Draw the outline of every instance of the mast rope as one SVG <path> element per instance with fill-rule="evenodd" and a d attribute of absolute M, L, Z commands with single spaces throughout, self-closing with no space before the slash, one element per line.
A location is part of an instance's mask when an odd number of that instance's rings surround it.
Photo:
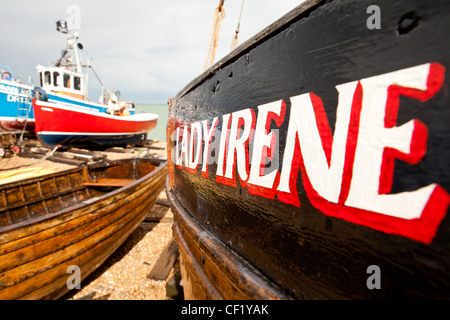
<path fill-rule="evenodd" d="M 235 35 L 233 39 L 231 44 L 230 51 L 233 51 L 238 45 L 239 39 L 238 41 L 238 36 L 240 29 L 240 23 L 242 15 L 243 8 L 244 2 L 246 0 L 242 0 L 240 12 L 239 18 L 237 26 L 235 33 Z"/>
<path fill-rule="evenodd" d="M 220 0 L 220 4 L 215 10 L 211 31 L 206 60 L 205 59 L 204 70 L 205 70 L 213 64 L 217 47 L 220 30 L 221 24 L 226 14 L 226 10 L 223 6 L 224 0 Z"/>

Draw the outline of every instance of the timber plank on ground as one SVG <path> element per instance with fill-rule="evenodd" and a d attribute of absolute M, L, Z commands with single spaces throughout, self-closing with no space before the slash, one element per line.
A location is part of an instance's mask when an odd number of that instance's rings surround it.
<path fill-rule="evenodd" d="M 177 259 L 179 255 L 179 251 L 174 238 L 173 237 L 162 253 L 157 261 L 155 265 L 147 277 L 154 280 L 166 280 Z"/>

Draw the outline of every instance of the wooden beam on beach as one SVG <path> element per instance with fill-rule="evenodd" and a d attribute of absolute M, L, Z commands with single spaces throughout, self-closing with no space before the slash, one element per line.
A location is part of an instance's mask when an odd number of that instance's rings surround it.
<path fill-rule="evenodd" d="M 173 237 L 162 253 L 151 271 L 147 277 L 147 278 L 155 280 L 166 280 L 176 261 L 179 255 L 179 251 L 174 238 Z"/>
<path fill-rule="evenodd" d="M 156 204 L 162 205 L 163 206 L 170 207 L 170 205 L 169 201 L 162 199 L 157 199 Z"/>
<path fill-rule="evenodd" d="M 134 148 L 127 148 L 113 147 L 105 150 L 105 152 L 109 152 L 124 153 L 132 153 L 134 152 Z"/>
<path fill-rule="evenodd" d="M 62 157 L 54 156 L 52 156 L 47 159 L 54 162 L 68 164 L 78 166 L 88 163 L 84 160 L 79 160 L 66 158 Z"/>

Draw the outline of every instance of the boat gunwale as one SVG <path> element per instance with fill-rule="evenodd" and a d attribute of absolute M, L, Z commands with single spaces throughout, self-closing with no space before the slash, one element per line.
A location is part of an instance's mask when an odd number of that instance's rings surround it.
<path fill-rule="evenodd" d="M 83 169 L 83 167 L 94 168 L 108 167 L 112 164 L 120 165 L 123 160 L 134 160 L 147 159 L 159 161 L 160 165 L 155 165 L 156 168 L 142 177 L 124 186 L 96 197 L 92 197 L 81 202 L 62 209 L 55 212 L 46 214 L 42 216 L 23 221 L 7 226 L 0 228 L 0 236 L 17 229 L 28 227 L 34 224 L 53 219 L 59 216 L 62 216 L 76 210 L 82 209 L 82 208 L 94 205 L 118 194 L 135 188 L 147 180 L 151 180 L 152 177 L 157 174 L 167 166 L 167 160 L 161 160 L 150 158 L 127 158 L 129 159 L 113 160 L 107 163 L 95 163 L 91 165 L 69 169 L 55 173 L 52 173 L 38 177 L 19 181 L 4 185 L 0 187 L 15 187 L 30 183 L 34 183 L 45 180 L 46 178 L 64 175 L 70 172 L 74 173 Z M 65 221 L 61 221 L 63 224 Z M 28 234 L 24 236 L 30 236 Z"/>

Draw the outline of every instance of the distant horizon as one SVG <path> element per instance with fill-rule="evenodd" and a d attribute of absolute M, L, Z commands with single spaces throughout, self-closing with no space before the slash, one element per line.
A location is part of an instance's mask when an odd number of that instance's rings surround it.
<path fill-rule="evenodd" d="M 135 103 L 137 113 L 153 113 L 158 115 L 158 124 L 153 130 L 148 133 L 148 139 L 155 139 L 161 141 L 166 141 L 166 125 L 168 117 L 168 106 L 165 104 L 138 103 Z"/>

